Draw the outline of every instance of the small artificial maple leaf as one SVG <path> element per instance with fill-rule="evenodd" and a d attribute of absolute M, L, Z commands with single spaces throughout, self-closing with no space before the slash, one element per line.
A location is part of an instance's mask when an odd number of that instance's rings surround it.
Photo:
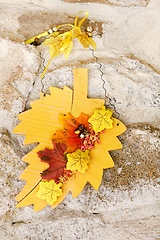
<path fill-rule="evenodd" d="M 109 109 L 106 109 L 105 106 L 102 106 L 102 109 L 99 110 L 97 109 L 94 110 L 94 114 L 89 118 L 88 122 L 91 123 L 95 132 L 95 133 L 100 132 L 105 129 L 110 129 L 114 127 L 112 126 L 113 120 L 111 118 L 113 111 Z"/>
<path fill-rule="evenodd" d="M 51 205 L 55 202 L 57 201 L 57 197 L 62 195 L 62 189 L 60 189 L 62 185 L 62 183 L 60 183 L 56 184 L 54 180 L 50 180 L 52 181 L 41 181 L 39 184 L 39 189 L 36 195 L 36 197 L 37 197 L 44 200 Z"/>
<path fill-rule="evenodd" d="M 53 179 L 56 181 L 62 174 L 63 176 L 65 166 L 66 166 L 67 159 L 64 153 L 67 149 L 67 146 L 63 144 L 57 144 L 53 142 L 54 149 L 52 150 L 50 150 L 46 148 L 45 147 L 44 151 L 40 151 L 37 153 L 39 158 L 41 158 L 41 161 L 49 164 L 49 168 L 43 171 L 43 172 L 41 175 L 42 179 L 50 180 Z"/>
<path fill-rule="evenodd" d="M 88 167 L 88 163 L 89 163 L 91 159 L 89 155 L 89 150 L 83 151 L 82 152 L 79 148 L 77 151 L 70 154 L 67 154 L 68 161 L 67 163 L 67 167 L 66 167 L 67 169 L 72 171 L 76 171 L 76 170 L 81 173 L 84 173 L 85 171 Z"/>
<path fill-rule="evenodd" d="M 68 114 L 66 115 L 59 114 L 59 122 L 63 125 L 64 129 L 62 130 L 57 130 L 53 138 L 53 141 L 57 143 L 60 143 L 68 145 L 67 152 L 72 152 L 76 150 L 81 147 L 83 140 L 79 135 L 75 133 L 76 129 L 78 129 L 79 126 L 83 126 L 83 128 L 88 129 L 89 127 L 88 118 L 90 117 L 82 112 L 78 118 L 73 117 L 70 113 L 66 113 Z"/>

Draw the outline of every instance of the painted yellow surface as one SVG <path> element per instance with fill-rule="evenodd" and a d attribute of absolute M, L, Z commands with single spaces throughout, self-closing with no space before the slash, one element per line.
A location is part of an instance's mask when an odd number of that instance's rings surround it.
<path fill-rule="evenodd" d="M 41 180 L 41 172 L 48 168 L 49 164 L 41 162 L 41 161 L 37 154 L 38 151 L 42 151 L 46 148 L 51 149 L 53 148 L 52 139 L 56 130 L 62 129 L 62 127 L 58 121 L 58 114 L 60 113 L 65 114 L 69 112 L 75 117 L 78 117 L 82 112 L 90 116 L 94 113 L 94 109 L 100 109 L 104 104 L 104 100 L 100 99 L 87 99 L 88 85 L 88 76 L 86 68 L 73 69 L 74 77 L 74 92 L 65 86 L 63 90 L 56 88 L 50 87 L 50 91 L 51 95 L 43 96 L 41 93 L 40 99 L 33 102 L 31 104 L 32 109 L 20 114 L 18 117 L 22 122 L 13 130 L 14 133 L 26 135 L 24 142 L 24 144 L 29 144 L 37 142 L 40 144 L 23 158 L 23 161 L 29 163 L 29 165 L 20 176 L 20 179 L 25 180 L 26 184 L 18 195 L 16 199 L 18 202 L 17 207 L 21 207 L 34 204 L 34 211 L 38 211 L 44 208 L 47 204 L 47 202 L 36 197 L 36 194 L 38 190 L 38 185 Z M 114 163 L 108 151 L 122 148 L 122 145 L 116 136 L 122 134 L 126 129 L 123 123 L 116 119 L 112 118 L 113 122 L 113 128 L 105 130 L 105 133 L 100 135 L 100 145 L 96 143 L 95 148 L 90 151 L 91 161 L 88 165 L 88 168 L 84 174 L 77 172 L 65 183 L 63 184 L 62 189 L 63 193 L 52 206 L 52 208 L 56 207 L 65 197 L 70 190 L 73 198 L 77 197 L 81 192 L 87 181 L 92 185 L 96 191 L 99 187 L 102 179 L 103 169 L 114 167 Z M 73 95 L 73 103 L 72 100 L 72 93 Z"/>

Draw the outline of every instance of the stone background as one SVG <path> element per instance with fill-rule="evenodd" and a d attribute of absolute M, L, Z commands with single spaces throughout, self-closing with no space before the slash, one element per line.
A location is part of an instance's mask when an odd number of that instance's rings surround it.
<path fill-rule="evenodd" d="M 160 108 L 160 0 L 154 0 L 30 0 L 0 0 L 0 166 L 0 216 L 1 220 L 0 231 L 0 239 L 11 240 L 33 239 L 44 240 L 63 240 L 76 239 L 93 240 L 97 239 L 120 240 L 160 240 L 160 175 L 159 150 L 160 142 L 159 138 Z M 38 99 L 42 86 L 40 80 L 40 76 L 43 68 L 41 54 L 45 60 L 45 66 L 50 58 L 47 47 L 27 45 L 24 41 L 54 26 L 67 22 L 74 23 L 74 17 L 82 10 L 89 11 L 89 16 L 82 26 L 84 31 L 89 24 L 93 27 L 93 38 L 97 44 L 97 50 L 95 54 L 103 66 L 105 85 L 108 94 L 120 114 L 120 119 L 129 128 L 120 138 L 124 149 L 111 152 L 115 164 L 114 168 L 105 170 L 102 183 L 97 193 L 88 183 L 80 195 L 74 200 L 69 194 L 63 202 L 57 208 L 52 210 L 49 206 L 39 212 L 33 212 L 33 206 L 16 209 L 15 197 L 26 182 L 19 180 L 19 176 L 26 166 L 20 159 L 35 146 L 22 146 L 24 137 L 12 134 L 12 130 L 19 122 L 16 116 L 20 113 L 30 108 L 29 102 Z M 73 79 L 72 68 L 77 67 L 87 67 L 89 76 L 89 97 L 95 97 L 104 98 L 104 93 L 100 76 L 99 66 L 95 62 L 90 49 L 84 50 L 78 41 L 74 41 L 74 47 L 67 62 L 63 55 L 52 60 L 43 82 L 45 86 L 44 91 L 49 94 L 49 85 L 61 88 L 65 85 L 73 88 Z"/>

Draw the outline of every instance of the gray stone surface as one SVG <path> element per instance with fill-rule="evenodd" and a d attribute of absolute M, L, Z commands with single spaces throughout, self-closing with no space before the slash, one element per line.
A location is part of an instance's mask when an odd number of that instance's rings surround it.
<path fill-rule="evenodd" d="M 159 16 L 160 4 L 159 0 L 142 1 L 138 0 L 82 1 L 67 0 L 63 1 L 42 0 L 6 1 L 0 0 L 0 118 L 0 191 L 1 195 L 0 202 L 0 239 L 13 240 L 26 239 L 61 239 L 65 240 L 74 239 L 84 239 L 89 240 L 100 239 L 119 240 L 123 239 L 136 240 L 160 240 L 160 154 L 159 150 L 160 144 L 160 77 L 159 73 L 160 65 L 159 55 L 160 49 L 160 20 Z M 57 208 L 52 210 L 49 206 L 38 212 L 33 212 L 33 207 L 15 208 L 15 197 L 26 183 L 18 178 L 27 165 L 20 159 L 35 146 L 22 146 L 24 137 L 12 134 L 12 130 L 19 122 L 16 116 L 21 112 L 29 109 L 31 101 L 39 98 L 39 94 L 42 88 L 40 77 L 43 67 L 41 56 L 45 58 L 45 66 L 49 60 L 48 48 L 41 45 L 37 47 L 24 44 L 24 40 L 34 36 L 53 26 L 68 22 L 73 23 L 76 15 L 80 10 L 89 11 L 89 17 L 83 27 L 83 31 L 88 24 L 94 28 L 93 37 L 98 46 L 95 54 L 102 66 L 107 94 L 112 100 L 120 114 L 120 120 L 126 124 L 128 129 L 120 138 L 124 149 L 110 152 L 115 164 L 115 168 L 104 170 L 103 180 L 97 193 L 88 183 L 82 193 L 74 200 L 69 194 L 63 202 Z M 77 41 L 75 41 L 73 51 L 66 62 L 64 56 L 60 56 L 53 60 L 49 67 L 43 80 L 45 93 L 49 93 L 49 86 L 63 88 L 63 85 L 73 88 L 73 76 L 72 69 L 76 67 L 88 67 L 89 84 L 88 97 L 104 98 L 104 93 L 98 65 L 92 55 L 91 49 L 84 50 Z"/>

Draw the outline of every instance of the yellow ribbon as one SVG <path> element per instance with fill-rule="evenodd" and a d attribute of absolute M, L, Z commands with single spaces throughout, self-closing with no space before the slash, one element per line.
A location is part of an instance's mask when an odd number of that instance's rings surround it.
<path fill-rule="evenodd" d="M 46 31 L 42 33 L 26 41 L 24 41 L 25 43 L 30 44 L 34 42 L 37 37 L 39 39 L 46 36 L 49 34 L 48 31 Z"/>
<path fill-rule="evenodd" d="M 71 26 L 73 28 L 75 26 L 77 26 L 78 16 L 81 14 L 79 13 L 84 13 L 82 12 L 86 13 L 86 15 L 80 22 L 78 26 L 79 27 L 81 26 L 84 21 L 87 17 L 89 13 L 86 11 L 80 11 L 76 17 L 75 19 L 75 23 L 74 25 L 70 24 L 63 24 L 56 27 L 57 29 L 57 30 L 63 26 Z M 34 42 L 36 38 L 41 39 L 39 38 L 46 37 L 48 35 L 49 35 L 48 38 L 51 34 L 50 35 L 48 31 L 46 31 L 28 40 L 24 41 L 25 43 L 30 44 Z M 64 36 L 66 34 L 64 33 L 62 34 L 58 35 L 60 36 Z"/>
<path fill-rule="evenodd" d="M 53 48 L 57 51 L 63 52 L 65 50 L 69 43 L 72 37 L 74 39 L 80 36 L 81 34 L 81 29 L 79 32 L 79 29 L 77 34 L 76 35 L 73 31 L 77 32 L 77 29 L 81 27 L 82 23 L 84 22 L 88 15 L 88 12 L 86 11 L 80 11 L 76 17 L 75 20 L 74 25 L 70 24 L 63 24 L 56 27 L 57 30 L 62 27 L 67 26 L 73 27 L 71 28 L 74 30 L 69 30 L 66 32 L 61 34 L 57 31 L 50 34 L 49 31 L 49 30 L 42 33 L 24 42 L 30 44 L 34 42 L 36 40 L 34 39 L 39 39 L 43 37 L 47 37 L 45 38 L 47 39 L 52 36 L 55 37 L 60 38 L 60 43 L 58 47 L 56 46 L 53 40 Z M 50 59 L 45 69 L 42 74 L 41 79 L 42 79 L 53 57 L 54 59 L 55 55 L 56 54 L 53 54 Z M 79 23 L 77 27 L 78 18 L 81 13 L 85 13 L 86 15 Z M 58 35 L 54 36 L 56 32 L 57 34 Z"/>
<path fill-rule="evenodd" d="M 77 26 L 78 17 L 80 13 L 85 12 L 86 13 L 86 17 L 83 18 L 80 22 L 78 26 L 79 28 L 81 26 L 84 21 L 87 17 L 89 13 L 86 11 L 80 11 L 76 17 L 75 22 L 75 26 Z"/>

